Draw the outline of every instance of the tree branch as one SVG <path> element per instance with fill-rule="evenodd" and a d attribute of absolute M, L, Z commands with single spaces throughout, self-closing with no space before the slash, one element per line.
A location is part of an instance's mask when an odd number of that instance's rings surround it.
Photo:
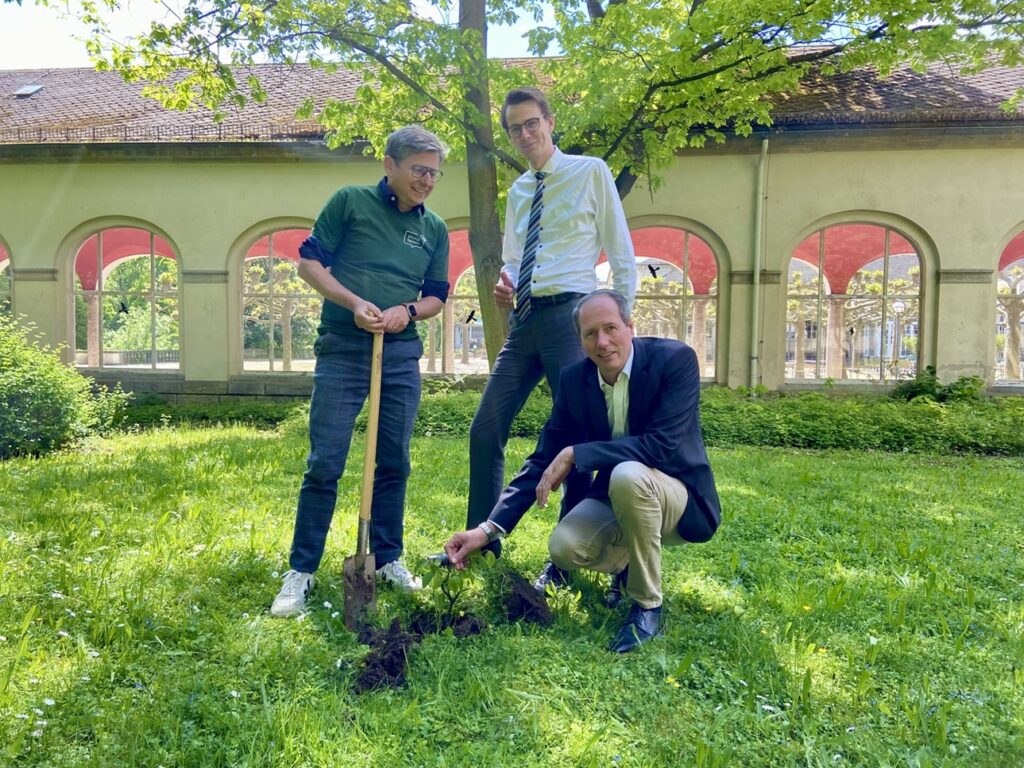
<path fill-rule="evenodd" d="M 407 73 L 395 65 L 392 60 L 381 52 L 354 39 L 336 30 L 324 32 L 326 37 L 362 53 L 371 59 L 428 102 L 438 111 L 456 124 L 469 135 L 473 135 L 472 125 L 460 115 L 452 111 L 442 102 L 428 92 Z M 505 151 L 494 145 L 480 144 L 484 149 L 514 169 L 524 172 L 525 167 Z"/>

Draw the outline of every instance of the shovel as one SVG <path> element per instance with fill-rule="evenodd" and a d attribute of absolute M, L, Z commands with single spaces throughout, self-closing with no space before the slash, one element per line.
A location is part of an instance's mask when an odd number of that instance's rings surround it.
<path fill-rule="evenodd" d="M 356 554 L 345 559 L 343 566 L 345 626 L 353 632 L 362 625 L 365 613 L 374 610 L 376 597 L 376 578 L 375 555 L 369 551 L 369 535 L 376 456 L 382 370 L 383 334 L 373 334 L 368 419 L 365 437 L 364 466 L 361 489 Z"/>

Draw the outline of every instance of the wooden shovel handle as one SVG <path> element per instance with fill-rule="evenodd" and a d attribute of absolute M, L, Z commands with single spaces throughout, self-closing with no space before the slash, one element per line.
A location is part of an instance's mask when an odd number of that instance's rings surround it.
<path fill-rule="evenodd" d="M 372 503 L 380 404 L 383 348 L 383 334 L 373 334 L 368 415 L 368 419 L 365 437 L 364 461 L 359 516 L 362 521 L 370 521 Z"/>

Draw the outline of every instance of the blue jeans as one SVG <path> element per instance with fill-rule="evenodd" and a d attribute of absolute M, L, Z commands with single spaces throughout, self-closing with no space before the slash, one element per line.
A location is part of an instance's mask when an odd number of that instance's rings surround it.
<path fill-rule="evenodd" d="M 371 337 L 348 337 L 327 332 L 319 337 L 314 347 L 317 357 L 310 411 L 310 450 L 300 491 L 290 561 L 290 568 L 303 572 L 315 572 L 319 566 L 336 504 L 338 481 L 344 470 L 356 417 L 369 395 Z M 423 350 L 420 340 L 386 340 L 383 346 L 383 368 L 379 428 L 371 512 L 370 545 L 378 568 L 400 557 L 403 550 L 403 521 L 406 486 L 410 470 L 409 446 L 421 392 L 419 361 Z"/>
<path fill-rule="evenodd" d="M 512 422 L 542 377 L 546 377 L 553 396 L 557 395 L 558 380 L 562 368 L 581 359 L 584 353 L 572 320 L 572 311 L 577 301 L 573 300 L 554 306 L 533 305 L 529 319 L 523 323 L 513 314 L 509 335 L 496 360 L 470 428 L 470 473 L 467 527 L 472 528 L 489 517 L 504 486 L 504 455 Z M 589 476 L 573 470 L 565 482 L 560 518 L 567 512 L 567 495 L 579 502 L 589 487 Z"/>

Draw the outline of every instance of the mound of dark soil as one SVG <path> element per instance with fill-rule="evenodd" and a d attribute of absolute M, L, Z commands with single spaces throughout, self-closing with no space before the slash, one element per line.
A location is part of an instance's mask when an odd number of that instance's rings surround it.
<path fill-rule="evenodd" d="M 538 595 L 531 584 L 519 574 L 509 571 L 510 588 L 505 595 L 506 615 L 510 621 L 523 620 L 547 626 L 552 625 L 553 619 L 544 596 Z"/>
<path fill-rule="evenodd" d="M 467 614 L 450 621 L 445 617 L 438 617 L 434 614 L 418 613 L 413 618 L 410 623 L 409 631 L 420 638 L 430 634 L 442 632 L 450 627 L 457 638 L 464 638 L 481 633 L 486 627 L 484 620 L 472 614 Z"/>
<path fill-rule="evenodd" d="M 416 641 L 416 637 L 403 630 L 400 620 L 396 618 L 386 630 L 365 629 L 359 639 L 371 645 L 371 650 L 363 660 L 363 667 L 354 684 L 354 691 L 358 693 L 385 687 L 397 688 L 404 684 L 408 651 Z"/>

